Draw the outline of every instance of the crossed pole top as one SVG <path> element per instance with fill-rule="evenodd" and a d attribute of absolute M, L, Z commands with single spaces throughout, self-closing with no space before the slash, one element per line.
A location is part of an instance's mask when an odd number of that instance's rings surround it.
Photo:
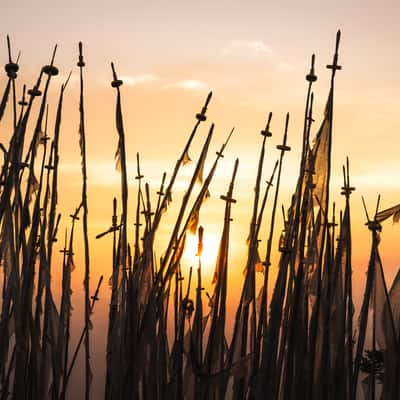
<path fill-rule="evenodd" d="M 48 104 L 46 108 L 45 125 L 44 134 L 40 139 L 40 143 L 44 145 L 46 145 L 49 140 L 51 139 L 49 135 L 48 137 L 48 112 L 49 108 Z"/>
<path fill-rule="evenodd" d="M 141 211 L 141 214 L 145 215 L 146 217 L 150 217 L 154 215 L 155 214 L 152 210 L 151 212 L 151 205 L 149 200 L 150 198 L 150 188 L 148 183 L 146 181 L 145 187 L 147 203 L 147 209 Z M 141 225 L 140 223 L 139 226 Z M 136 223 L 135 225 L 137 225 Z"/>
<path fill-rule="evenodd" d="M 115 196 L 113 199 L 113 219 L 114 217 L 117 218 L 117 200 Z"/>
<path fill-rule="evenodd" d="M 22 107 L 27 106 L 28 104 L 28 102 L 26 100 L 26 85 L 24 84 L 23 86 L 22 97 L 20 101 L 17 103 Z"/>
<path fill-rule="evenodd" d="M 59 251 L 61 252 L 59 253 L 63 253 L 66 256 L 73 256 L 74 254 L 74 253 L 65 247 Z"/>
<path fill-rule="evenodd" d="M 61 214 L 58 214 L 56 222 L 56 225 L 54 229 L 53 234 L 52 240 L 53 242 L 57 242 L 58 241 L 57 237 L 58 229 L 61 218 Z"/>
<path fill-rule="evenodd" d="M 220 198 L 221 199 L 227 202 L 234 203 L 235 203 L 238 201 L 235 199 L 231 197 L 233 196 L 227 195 L 221 195 Z"/>
<path fill-rule="evenodd" d="M 76 209 L 74 214 L 70 214 L 70 216 L 72 220 L 73 223 L 74 221 L 79 220 L 79 217 L 78 216 L 80 211 L 82 207 L 82 202 L 77 209 Z"/>
<path fill-rule="evenodd" d="M 273 172 L 271 178 L 265 182 L 267 186 L 267 188 L 273 187 L 273 181 L 276 170 L 279 164 L 279 162 L 277 159 L 274 165 Z"/>
<path fill-rule="evenodd" d="M 19 65 L 17 64 L 18 60 L 17 58 L 17 62 L 12 62 L 11 48 L 10 39 L 8 35 L 7 34 L 7 38 L 8 56 L 9 60 L 5 67 L 4 67 L 7 74 L 8 78 L 13 80 L 16 79 L 18 70 L 19 70 Z"/>
<path fill-rule="evenodd" d="M 343 171 L 344 185 L 341 189 L 341 194 L 347 196 L 345 197 L 349 197 L 350 196 L 352 192 L 356 190 L 355 187 L 351 186 L 350 185 L 349 163 L 349 161 L 348 156 L 346 159 L 346 166 L 347 167 L 343 166 Z"/>
<path fill-rule="evenodd" d="M 123 81 L 119 79 L 118 79 L 114 64 L 115 63 L 111 62 L 111 67 L 113 75 L 113 81 L 111 82 L 111 86 L 118 89 L 121 85 L 122 87 Z"/>
<path fill-rule="evenodd" d="M 42 68 L 36 83 L 33 88 L 28 90 L 28 93 L 32 98 L 41 96 L 42 92 L 39 89 L 39 87 L 43 73 L 47 75 L 48 75 L 49 79 L 50 77 L 58 75 L 59 71 L 57 67 L 54 66 L 54 61 L 57 49 L 57 45 L 55 45 L 50 63 L 50 64 L 46 65 Z"/>
<path fill-rule="evenodd" d="M 54 76 L 58 75 L 59 71 L 57 67 L 54 66 L 54 61 L 56 53 L 57 47 L 57 45 L 55 45 L 52 56 L 50 64 L 46 65 L 42 68 L 43 73 L 44 73 L 49 76 Z"/>
<path fill-rule="evenodd" d="M 309 123 L 311 128 L 311 124 L 316 121 L 315 120 L 312 116 L 313 114 L 313 108 L 314 94 L 315 93 L 311 92 L 310 97 L 310 103 L 308 111 L 306 118 Z"/>
<path fill-rule="evenodd" d="M 79 42 L 78 46 L 79 50 L 79 54 L 77 66 L 81 68 L 83 68 L 85 65 L 83 54 L 83 47 L 82 42 Z"/>
<path fill-rule="evenodd" d="M 285 128 L 283 140 L 283 143 L 280 145 L 278 145 L 275 147 L 283 153 L 291 150 L 291 147 L 287 145 L 287 137 L 289 118 L 289 113 L 286 114 Z"/>
<path fill-rule="evenodd" d="M 236 177 L 238 167 L 239 163 L 239 159 L 236 159 L 235 161 L 234 168 L 230 185 L 228 191 L 229 192 L 225 195 L 221 195 L 220 198 L 221 199 L 227 202 L 231 203 L 235 203 L 238 201 L 232 197 L 233 191 L 233 187 L 234 181 Z"/>
<path fill-rule="evenodd" d="M 216 154 L 219 158 L 223 158 L 224 156 L 223 152 L 225 148 L 229 142 L 232 135 L 235 129 L 234 127 L 233 127 L 230 132 L 226 140 L 221 147 L 221 149 L 220 150 L 216 152 Z"/>
<path fill-rule="evenodd" d="M 201 112 L 196 114 L 196 118 L 199 122 L 203 122 L 206 121 L 206 114 L 207 108 L 212 97 L 212 90 L 208 95 L 205 102 L 204 106 L 202 108 Z"/>
<path fill-rule="evenodd" d="M 144 176 L 145 175 L 141 174 L 140 165 L 139 153 L 137 152 L 136 156 L 137 160 L 137 176 L 134 178 L 140 181 L 138 182 L 140 183 L 142 178 L 144 178 Z"/>
<path fill-rule="evenodd" d="M 101 275 L 99 279 L 99 281 L 96 289 L 94 293 L 95 294 L 89 297 L 91 298 L 93 302 L 92 304 L 96 301 L 100 300 L 99 299 L 98 295 L 99 293 L 100 287 L 102 283 L 103 279 L 103 275 Z"/>
<path fill-rule="evenodd" d="M 336 223 L 335 214 L 335 203 L 334 201 L 333 205 L 332 220 L 327 222 L 327 227 L 329 228 L 333 228 L 339 225 Z"/>
<path fill-rule="evenodd" d="M 166 177 L 166 172 L 164 172 L 162 178 L 161 187 L 160 185 L 160 190 L 155 193 L 160 196 L 164 196 L 165 195 L 164 190 L 164 185 Z"/>
<path fill-rule="evenodd" d="M 338 64 L 338 54 L 339 46 L 340 42 L 341 32 L 339 29 L 337 32 L 336 38 L 335 53 L 334 55 L 332 64 L 327 65 L 326 68 L 331 69 L 333 75 L 335 74 L 336 70 L 340 70 L 343 68 L 339 65 Z"/>
<path fill-rule="evenodd" d="M 272 112 L 269 113 L 269 114 L 267 123 L 265 129 L 260 132 L 261 135 L 265 137 L 271 137 L 272 135 L 272 133 L 270 131 L 270 124 L 272 117 Z"/>
<path fill-rule="evenodd" d="M 370 220 L 367 208 L 365 202 L 363 195 L 362 197 L 362 201 L 364 209 L 367 219 L 367 223 L 365 224 L 368 228 L 370 230 L 374 233 L 381 232 L 382 228 L 382 225 L 376 220 L 376 216 L 378 212 L 380 201 L 380 195 L 378 195 L 377 203 L 375 213 L 374 219 Z"/>
<path fill-rule="evenodd" d="M 309 74 L 306 75 L 306 80 L 311 83 L 317 81 L 317 76 L 315 73 L 315 54 L 312 54 L 311 61 L 311 66 Z"/>
<path fill-rule="evenodd" d="M 113 207 L 112 224 L 110 228 L 103 232 L 97 235 L 96 234 L 96 239 L 98 239 L 110 233 L 118 231 L 121 228 L 122 224 L 118 224 L 117 221 L 117 200 L 114 196 L 113 201 Z"/>

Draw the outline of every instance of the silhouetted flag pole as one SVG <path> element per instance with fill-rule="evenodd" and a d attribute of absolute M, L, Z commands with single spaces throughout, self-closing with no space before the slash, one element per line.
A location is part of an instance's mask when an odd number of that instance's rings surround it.
<path fill-rule="evenodd" d="M 264 341 L 267 337 L 267 304 L 268 298 L 267 294 L 268 284 L 269 270 L 271 263 L 271 256 L 273 236 L 275 227 L 275 221 L 278 198 L 284 157 L 285 153 L 291 150 L 290 146 L 287 145 L 287 138 L 289 119 L 289 112 L 286 116 L 284 136 L 282 144 L 277 146 L 277 149 L 280 150 L 280 155 L 278 165 L 278 173 L 271 218 L 270 227 L 264 264 L 265 268 L 263 285 L 262 289 L 261 308 L 259 322 L 259 334 L 263 333 Z M 261 344 L 261 335 L 257 340 Z M 259 361 L 257 359 L 257 367 Z M 259 354 L 257 354 L 258 358 Z"/>
<path fill-rule="evenodd" d="M 205 355 L 204 364 L 207 374 L 214 374 L 224 370 L 226 354 L 225 337 L 226 306 L 227 288 L 228 264 L 229 244 L 231 216 L 231 205 L 237 202 L 233 197 L 233 191 L 239 162 L 236 158 L 229 187 L 226 195 L 219 196 L 225 203 L 224 222 L 215 269 L 213 280 L 215 285 L 213 295 L 211 299 L 212 303 L 210 332 L 208 338 Z M 214 388 L 210 386 L 204 392 L 210 399 L 217 395 L 222 399 L 225 395 L 224 385 L 220 385 L 221 387 Z"/>
<path fill-rule="evenodd" d="M 212 124 L 210 128 L 209 133 L 204 144 L 188 187 L 184 194 L 177 218 L 176 218 L 173 230 L 161 264 L 159 274 L 163 274 L 169 263 L 173 262 L 172 269 L 179 259 L 175 257 L 176 252 L 181 248 L 184 239 L 178 236 L 181 224 L 192 192 L 195 184 L 199 178 L 199 174 L 203 168 L 207 155 L 209 146 L 213 135 L 214 125 Z M 168 277 L 170 277 L 171 267 L 168 267 L 167 276 L 164 280 L 168 280 Z M 190 215 L 196 218 L 194 214 L 198 211 L 193 209 Z M 196 232 L 197 227 L 197 223 L 194 221 L 194 232 Z M 183 233 L 185 236 L 187 226 L 184 227 Z M 168 195 L 168 190 L 166 195 Z"/>
<path fill-rule="evenodd" d="M 144 176 L 141 172 L 140 167 L 139 153 L 138 152 L 136 156 L 137 160 L 137 175 L 135 178 L 138 182 L 138 188 L 137 203 L 136 210 L 135 233 L 135 241 L 134 260 L 134 264 L 136 268 L 136 264 L 137 265 L 140 253 L 140 226 L 142 225 L 140 222 L 140 206 L 142 190 L 141 183 Z"/>
<path fill-rule="evenodd" d="M 196 114 L 196 122 L 192 131 L 188 139 L 180 157 L 177 161 L 173 172 L 166 190 L 165 195 L 162 200 L 160 208 L 159 207 L 160 212 L 157 214 L 155 216 L 153 224 L 153 233 L 157 230 L 162 214 L 167 208 L 169 204 L 172 200 L 172 191 L 176 178 L 181 166 L 187 161 L 189 148 L 194 138 L 200 123 L 206 121 L 206 114 L 208 106 L 212 97 L 212 92 L 210 92 L 207 97 L 204 105 L 202 108 L 201 112 Z"/>
<path fill-rule="evenodd" d="M 313 191 L 313 196 L 320 204 L 319 218 L 323 218 L 323 224 L 318 228 L 317 239 L 318 258 L 317 277 L 317 294 L 313 312 L 315 316 L 315 321 L 319 321 L 321 309 L 321 281 L 324 256 L 325 243 L 328 225 L 329 196 L 330 184 L 331 166 L 333 115 L 334 86 L 336 71 L 342 69 L 338 62 L 338 55 L 341 33 L 339 29 L 336 36 L 335 52 L 333 58 L 332 64 L 326 66 L 331 70 L 331 78 L 330 89 L 327 102 L 324 120 L 318 133 L 312 150 L 313 164 L 315 175 Z M 310 360 L 311 383 L 309 387 L 310 393 L 314 392 L 313 378 L 316 361 L 314 348 L 315 349 L 318 338 L 318 322 L 310 327 L 310 345 L 311 349 Z M 322 327 L 323 334 L 326 336 L 327 327 Z M 319 372 L 317 367 L 317 374 Z"/>
<path fill-rule="evenodd" d="M 14 100 L 13 104 L 14 126 L 14 131 L 16 128 L 17 117 L 16 114 L 15 87 L 15 81 L 17 77 L 17 73 L 19 69 L 18 61 L 13 63 L 12 58 L 10 40 L 8 34 L 7 36 L 8 58 L 8 63 L 4 66 L 8 79 L 8 81 L 2 97 L 0 103 L 0 123 L 2 119 L 7 105 L 9 97 L 10 89 L 12 86 L 13 92 L 13 100 Z"/>
<path fill-rule="evenodd" d="M 78 65 L 80 73 L 80 91 L 79 112 L 80 116 L 79 123 L 79 141 L 81 157 L 82 181 L 82 195 L 83 223 L 84 252 L 85 266 L 84 281 L 85 303 L 85 325 L 90 326 L 90 259 L 89 250 L 88 227 L 87 181 L 86 148 L 85 124 L 84 93 L 83 70 L 85 64 L 83 53 L 82 42 L 79 42 L 79 57 L 77 65 Z M 89 400 L 90 396 L 90 391 L 92 376 L 90 361 L 90 341 L 89 330 L 86 330 L 85 343 L 85 399 Z"/>
<path fill-rule="evenodd" d="M 66 377 L 65 382 L 65 387 L 67 387 L 69 379 L 75 364 L 80 348 L 85 337 L 90 327 L 89 325 L 85 323 L 85 325 L 81 334 L 71 359 L 71 362 L 68 368 Z M 103 280 L 103 276 L 101 275 L 98 282 L 96 289 L 93 296 L 91 296 L 90 313 L 93 313 L 94 308 L 95 304 L 99 299 L 98 295 L 99 295 L 100 288 Z"/>
<path fill-rule="evenodd" d="M 263 167 L 265 153 L 266 139 L 272 135 L 269 129 L 272 116 L 270 112 L 265 129 L 260 133 L 263 137 L 258 163 L 252 216 L 250 223 L 250 230 L 248 240 L 248 252 L 245 270 L 245 279 L 242 290 L 239 306 L 236 313 L 234 329 L 228 357 L 228 365 L 231 365 L 239 359 L 246 356 L 247 352 L 247 343 L 249 316 L 249 306 L 252 305 L 252 314 L 250 317 L 250 354 L 253 353 L 256 339 L 256 315 L 255 292 L 255 264 L 259 261 L 257 229 L 258 206 L 260 194 L 260 189 Z M 233 386 L 235 400 L 236 399 L 243 397 L 247 390 L 248 383 L 246 378 L 242 377 L 235 377 Z M 252 354 L 252 357 L 256 356 Z"/>

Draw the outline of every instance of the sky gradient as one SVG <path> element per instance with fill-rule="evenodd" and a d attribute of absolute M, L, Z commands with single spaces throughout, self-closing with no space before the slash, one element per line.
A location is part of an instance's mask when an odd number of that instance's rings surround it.
<path fill-rule="evenodd" d="M 54 126 L 55 101 L 61 84 L 72 69 L 73 73 L 66 95 L 61 137 L 60 210 L 64 213 L 63 228 L 69 224 L 67 217 L 80 202 L 80 169 L 78 137 L 78 70 L 76 66 L 78 41 L 83 41 L 85 60 L 85 85 L 89 187 L 89 232 L 92 243 L 92 286 L 96 285 L 98 276 L 103 273 L 108 277 L 111 257 L 110 239 L 102 239 L 102 245 L 95 247 L 94 235 L 109 227 L 112 197 L 119 194 L 119 174 L 115 170 L 114 154 L 118 143 L 114 117 L 115 94 L 110 85 L 111 76 L 110 62 L 114 61 L 119 75 L 124 81 L 122 94 L 127 143 L 129 183 L 131 189 L 130 218 L 133 232 L 136 151 L 141 154 L 142 170 L 154 193 L 158 188 L 163 171 L 170 173 L 209 90 L 213 90 L 214 95 L 209 108 L 208 117 L 191 150 L 192 159 L 196 159 L 211 122 L 217 124 L 207 166 L 233 126 L 235 131 L 211 189 L 212 197 L 201 212 L 201 221 L 214 243 L 221 235 L 224 204 L 218 198 L 227 188 L 235 157 L 240 159 L 236 190 L 237 203 L 232 210 L 232 283 L 239 289 L 245 243 L 248 230 L 258 154 L 261 142 L 260 130 L 264 128 L 268 113 L 273 112 L 271 128 L 274 135 L 267 145 L 264 181 L 269 177 L 278 153 L 274 147 L 281 142 L 286 111 L 290 113 L 288 141 L 293 148 L 285 160 L 280 201 L 287 205 L 296 183 L 298 169 L 306 88 L 305 76 L 309 69 L 311 54 L 316 53 L 315 120 L 314 132 L 319 128 L 328 93 L 330 73 L 325 67 L 332 59 L 336 30 L 342 31 L 339 61 L 344 70 L 337 72 L 334 110 L 332 198 L 341 206 L 341 166 L 349 155 L 351 180 L 357 190 L 352 197 L 354 250 L 353 258 L 355 282 L 359 281 L 358 294 L 362 292 L 369 253 L 370 240 L 361 203 L 363 194 L 372 214 L 378 193 L 382 195 L 382 209 L 400 202 L 399 156 L 400 54 L 397 48 L 400 35 L 400 5 L 398 1 L 282 1 L 278 2 L 256 1 L 115 1 L 103 3 L 94 0 L 59 2 L 38 0 L 3 3 L 0 7 L 0 62 L 7 63 L 5 34 L 11 37 L 14 53 L 21 49 L 19 82 L 31 87 L 41 67 L 48 62 L 54 45 L 59 44 L 55 64 L 61 69 L 50 90 L 50 128 Z M 399 227 L 386 222 L 383 229 L 382 256 L 389 285 L 399 265 Z M 82 249 L 77 249 L 77 270 L 74 274 L 77 312 L 82 290 Z M 186 167 L 179 176 L 176 198 L 178 202 L 194 165 Z M 104 319 L 95 316 L 94 338 L 101 344 Z M 105 312 L 110 294 L 104 287 L 98 308 Z M 162 238 L 168 230 L 168 218 L 173 219 L 173 210 L 159 231 Z M 9 136 L 3 124 L 0 128 L 1 142 Z M 208 277 L 211 281 L 213 265 L 211 256 Z M 0 78 L 0 91 L 5 86 L 5 75 Z M 269 218 L 268 212 L 263 229 L 266 235 Z M 100 363 L 104 353 L 92 358 Z M 283 224 L 279 213 L 278 228 Z"/>

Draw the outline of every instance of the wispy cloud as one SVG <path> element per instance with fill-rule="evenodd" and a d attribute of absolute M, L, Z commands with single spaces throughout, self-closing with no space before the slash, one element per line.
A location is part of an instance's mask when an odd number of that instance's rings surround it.
<path fill-rule="evenodd" d="M 184 80 L 165 85 L 163 89 L 180 89 L 190 91 L 200 91 L 208 89 L 208 84 L 203 81 L 194 79 L 189 79 L 191 80 Z"/>
<path fill-rule="evenodd" d="M 139 75 L 133 76 L 126 75 L 128 76 L 121 76 L 120 78 L 126 85 L 131 86 L 136 86 L 151 83 L 157 80 L 158 78 L 156 75 L 152 74 L 143 74 Z"/>
<path fill-rule="evenodd" d="M 264 42 L 257 40 L 252 41 L 240 40 L 232 40 L 223 48 L 222 53 L 224 56 L 233 55 L 244 55 L 242 54 L 254 56 L 267 55 L 271 55 L 273 52 L 271 48 L 267 46 Z"/>

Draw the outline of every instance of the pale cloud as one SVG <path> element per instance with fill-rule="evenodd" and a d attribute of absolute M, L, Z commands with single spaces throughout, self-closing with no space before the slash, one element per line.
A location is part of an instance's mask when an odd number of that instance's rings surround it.
<path fill-rule="evenodd" d="M 200 91 L 208 89 L 208 84 L 203 81 L 194 79 L 189 79 L 191 80 L 184 80 L 169 84 L 164 87 L 164 89 L 180 89 L 190 91 Z"/>
<path fill-rule="evenodd" d="M 152 83 L 153 82 L 157 80 L 158 78 L 156 75 L 152 74 L 140 74 L 142 75 L 130 76 L 121 76 L 120 78 L 126 85 L 131 86 L 135 86 Z"/>
<path fill-rule="evenodd" d="M 383 188 L 392 189 L 398 189 L 400 185 L 400 180 L 393 179 L 392 171 L 384 171 L 380 174 L 375 172 L 367 175 L 354 176 L 353 180 L 354 184 L 358 187 L 365 188 L 374 188 L 378 191 Z"/>
<path fill-rule="evenodd" d="M 266 55 L 271 55 L 273 52 L 271 48 L 267 46 L 264 42 L 257 40 L 252 41 L 238 40 L 234 40 L 230 42 L 223 48 L 222 53 L 224 56 L 233 55 L 251 55 L 255 56 Z"/>
<path fill-rule="evenodd" d="M 87 170 L 89 185 L 92 185 L 104 187 L 117 187 L 120 183 L 120 173 L 116 169 L 115 165 L 115 161 L 96 160 L 88 163 Z M 76 176 L 80 176 L 81 172 L 81 167 L 79 162 L 68 162 L 66 163 L 60 163 L 59 168 L 61 175 Z M 72 180 L 75 185 L 81 185 L 80 179 Z M 133 164 L 131 167 L 135 167 Z"/>
<path fill-rule="evenodd" d="M 399 190 L 400 186 L 400 179 L 395 177 L 394 171 L 398 171 L 400 167 L 400 161 L 397 159 L 391 159 L 390 158 L 377 162 L 369 162 L 368 168 L 364 165 L 360 171 L 355 171 L 354 176 L 351 176 L 351 182 L 361 190 L 364 188 L 368 189 L 373 188 L 377 191 L 379 191 L 383 188 Z"/>
<path fill-rule="evenodd" d="M 105 160 L 97 159 L 89 162 L 87 166 L 88 182 L 89 186 L 108 187 L 118 188 L 121 183 L 121 173 L 116 168 L 116 164 L 115 160 Z M 156 182 L 156 187 L 159 188 L 162 172 L 165 167 L 165 163 L 163 162 L 145 160 L 141 162 L 141 171 L 144 175 L 145 182 L 153 183 Z M 61 162 L 59 166 L 60 174 L 65 175 L 77 177 L 80 177 L 81 171 L 81 166 L 79 161 L 75 162 Z M 129 183 L 135 182 L 134 177 L 136 176 L 137 166 L 136 161 L 127 161 L 127 170 Z M 180 172 L 180 178 L 186 179 L 191 176 L 187 174 L 191 171 L 185 168 L 184 173 Z M 81 185 L 80 179 L 75 180 L 71 179 L 70 181 L 77 185 Z M 171 163 L 171 168 L 174 166 Z"/>

